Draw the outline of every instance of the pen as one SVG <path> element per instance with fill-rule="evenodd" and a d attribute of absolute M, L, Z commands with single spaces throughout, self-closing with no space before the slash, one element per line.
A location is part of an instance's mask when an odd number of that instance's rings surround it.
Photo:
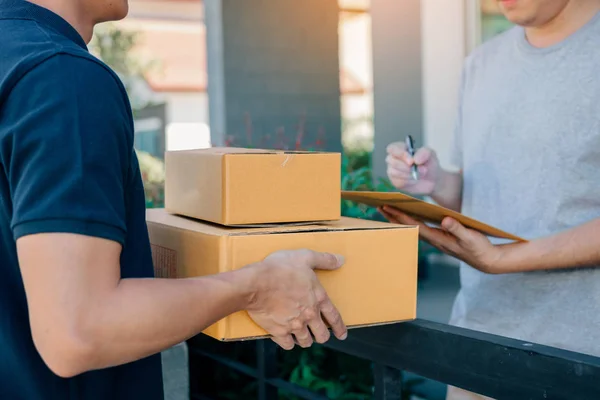
<path fill-rule="evenodd" d="M 414 143 L 411 135 L 406 136 L 406 144 L 407 150 L 413 160 L 413 163 L 411 167 L 412 178 L 417 181 L 419 178 L 417 166 L 414 162 L 414 158 L 415 152 L 414 147 Z"/>

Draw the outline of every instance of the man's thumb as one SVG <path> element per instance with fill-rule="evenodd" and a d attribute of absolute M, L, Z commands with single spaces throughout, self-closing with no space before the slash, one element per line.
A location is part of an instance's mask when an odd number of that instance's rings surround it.
<path fill-rule="evenodd" d="M 335 254 L 327 253 L 322 253 L 314 252 L 312 259 L 310 264 L 313 269 L 328 270 L 334 270 L 339 268 L 343 265 L 345 261 L 343 256 Z"/>
<path fill-rule="evenodd" d="M 445 217 L 442 222 L 442 226 L 444 229 L 458 238 L 464 238 L 464 237 L 467 232 L 466 228 L 459 223 L 459 222 L 452 218 L 448 217 Z"/>

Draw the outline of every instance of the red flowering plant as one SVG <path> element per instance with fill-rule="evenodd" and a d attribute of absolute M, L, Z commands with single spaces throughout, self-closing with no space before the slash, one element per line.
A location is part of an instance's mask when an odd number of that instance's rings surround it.
<path fill-rule="evenodd" d="M 278 126 L 272 134 L 268 133 L 260 135 L 255 143 L 256 136 L 252 119 L 250 113 L 245 113 L 244 118 L 244 126 L 245 130 L 243 138 L 238 135 L 226 135 L 224 146 L 228 147 L 255 148 L 301 151 L 323 151 L 326 146 L 326 132 L 324 126 L 319 126 L 316 134 L 316 138 L 313 143 L 306 146 L 304 142 L 307 136 L 306 121 L 306 117 L 304 114 L 300 116 L 298 123 L 295 127 L 295 134 L 289 135 L 286 131 L 285 126 Z"/>

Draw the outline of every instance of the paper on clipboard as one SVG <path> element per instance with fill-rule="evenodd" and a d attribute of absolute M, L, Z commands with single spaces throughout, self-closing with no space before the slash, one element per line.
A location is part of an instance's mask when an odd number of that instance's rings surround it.
<path fill-rule="evenodd" d="M 342 199 L 375 207 L 387 205 L 392 206 L 415 218 L 431 223 L 438 224 L 438 226 L 445 217 L 452 217 L 468 228 L 476 230 L 488 236 L 507 239 L 520 242 L 525 242 L 526 240 L 483 223 L 479 221 L 452 210 L 433 204 L 418 199 L 399 192 L 348 191 L 342 191 L 341 195 Z"/>

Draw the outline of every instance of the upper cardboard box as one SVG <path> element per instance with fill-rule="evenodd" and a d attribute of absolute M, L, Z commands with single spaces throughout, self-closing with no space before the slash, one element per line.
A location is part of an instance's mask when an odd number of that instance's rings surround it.
<path fill-rule="evenodd" d="M 409 320 L 416 318 L 418 246 L 418 228 L 357 219 L 343 218 L 337 221 L 301 226 L 276 226 L 268 228 L 233 228 L 216 225 L 173 215 L 159 209 L 150 209 L 146 213 L 156 276 L 167 278 L 179 278 L 203 276 L 232 271 L 261 260 L 275 251 L 290 249 L 308 248 L 313 250 L 340 254 L 345 257 L 345 265 L 337 271 L 316 271 L 317 276 L 349 327 L 380 324 Z M 204 333 L 220 340 L 237 340 L 264 337 L 267 333 L 252 321 L 246 312 L 238 312 L 221 320 L 206 329 Z"/>
<path fill-rule="evenodd" d="M 507 239 L 522 242 L 526 240 L 512 234 L 491 226 L 452 210 L 420 200 L 402 193 L 392 192 L 349 191 L 348 191 L 342 191 L 342 197 L 343 199 L 376 207 L 388 205 L 396 208 L 415 218 L 431 223 L 440 224 L 445 217 L 452 217 L 465 226 L 471 229 L 476 230 L 488 236 Z"/>
<path fill-rule="evenodd" d="M 341 168 L 341 155 L 336 153 L 304 152 L 231 148 L 211 148 L 199 150 L 169 151 L 165 156 L 166 177 L 165 182 L 165 207 L 169 212 L 225 225 L 247 225 L 338 220 L 340 216 Z"/>

